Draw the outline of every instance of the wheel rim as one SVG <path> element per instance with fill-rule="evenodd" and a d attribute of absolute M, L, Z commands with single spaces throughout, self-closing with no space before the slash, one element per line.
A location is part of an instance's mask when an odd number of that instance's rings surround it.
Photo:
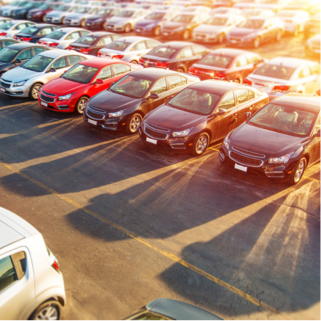
<path fill-rule="evenodd" d="M 223 42 L 223 36 L 221 33 L 218 38 L 218 42 L 221 43 Z"/>
<path fill-rule="evenodd" d="M 133 133 L 137 131 L 140 126 L 141 122 L 141 120 L 140 116 L 136 115 L 131 119 L 130 124 L 130 131 Z"/>
<path fill-rule="evenodd" d="M 184 70 L 182 68 L 178 68 L 177 71 L 177 72 L 184 73 Z"/>
<path fill-rule="evenodd" d="M 260 42 L 259 38 L 255 40 L 254 45 L 255 48 L 259 47 L 260 43 Z"/>
<path fill-rule="evenodd" d="M 86 98 L 82 98 L 79 102 L 77 107 L 77 111 L 81 114 L 82 114 L 86 105 L 86 102 L 89 100 Z"/>
<path fill-rule="evenodd" d="M 301 160 L 296 170 L 294 177 L 294 182 L 297 183 L 299 182 L 303 174 L 305 167 L 305 160 Z"/>
<path fill-rule="evenodd" d="M 32 96 L 34 99 L 38 99 L 38 97 L 39 91 L 41 87 L 41 85 L 37 85 L 33 87 L 32 90 Z"/>
<path fill-rule="evenodd" d="M 206 135 L 201 135 L 198 139 L 198 140 L 196 144 L 195 149 L 197 154 L 201 154 L 206 150 L 208 142 L 208 139 Z"/>
<path fill-rule="evenodd" d="M 133 64 L 137 64 L 137 61 L 134 60 L 130 62 Z"/>
<path fill-rule="evenodd" d="M 46 307 L 37 314 L 35 318 L 37 320 L 58 320 L 58 313 L 57 309 L 51 306 L 47 306 L 49 307 Z"/>
<path fill-rule="evenodd" d="M 236 83 L 240 83 L 241 82 L 237 79 L 234 79 L 235 84 Z"/>
<path fill-rule="evenodd" d="M 277 35 L 276 39 L 279 40 L 280 40 L 281 36 L 281 32 L 278 32 Z"/>
<path fill-rule="evenodd" d="M 43 20 L 42 18 L 43 22 L 46 22 L 46 15 L 43 15 Z"/>
<path fill-rule="evenodd" d="M 155 30 L 155 36 L 159 36 L 160 34 L 160 29 L 158 26 Z"/>
<path fill-rule="evenodd" d="M 187 29 L 184 33 L 183 37 L 184 39 L 188 39 L 189 37 L 189 32 Z"/>
<path fill-rule="evenodd" d="M 125 30 L 125 32 L 130 32 L 130 26 L 128 25 L 126 25 Z"/>
<path fill-rule="evenodd" d="M 84 27 L 85 27 L 85 20 L 82 20 L 81 22 L 81 26 Z"/>

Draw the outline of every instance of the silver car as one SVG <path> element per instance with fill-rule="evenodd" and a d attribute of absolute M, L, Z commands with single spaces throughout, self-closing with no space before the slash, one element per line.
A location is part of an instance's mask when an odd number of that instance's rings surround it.
<path fill-rule="evenodd" d="M 295 58 L 283 57 L 277 57 L 265 63 L 245 78 L 244 83 L 256 88 L 259 90 L 268 94 L 271 100 L 287 93 L 298 93 L 311 94 L 320 88 L 320 64 L 307 60 Z"/>
<path fill-rule="evenodd" d="M 46 18 L 46 22 L 50 23 L 61 24 L 59 23 L 65 24 L 65 16 L 69 13 L 74 12 L 78 9 L 79 5 L 75 5 L 69 4 L 67 5 L 63 5 L 59 6 L 56 10 L 50 11 L 52 12 L 47 13 Z"/>
<path fill-rule="evenodd" d="M 13 1 L 9 4 L 1 7 L 0 10 L 0 15 L 6 17 L 11 17 L 12 15 L 12 11 L 19 8 L 20 7 L 27 4 L 29 2 L 24 0 L 24 1 L 19 0 L 17 1 Z"/>
<path fill-rule="evenodd" d="M 42 86 L 51 80 L 60 77 L 64 72 L 77 63 L 78 63 L 91 57 L 79 53 L 62 50 L 50 50 L 39 54 L 34 57 L 21 66 L 8 71 L 2 75 L 0 85 L 0 91 L 6 95 L 20 97 L 29 97 L 34 100 L 38 99 L 38 93 Z"/>
<path fill-rule="evenodd" d="M 133 30 L 136 23 L 139 20 L 145 16 L 149 13 L 149 11 L 142 9 L 124 9 L 119 13 L 115 16 L 110 19 L 107 20 L 104 26 L 107 31 L 118 32 L 125 32 L 127 33 Z"/>
<path fill-rule="evenodd" d="M 299 33 L 304 31 L 304 27 L 306 23 L 309 19 L 309 15 L 306 11 L 300 10 L 281 10 L 277 15 L 277 17 L 284 21 L 285 28 L 285 32 L 291 33 L 296 37 Z"/>
<path fill-rule="evenodd" d="M 134 36 L 128 36 L 130 37 L 125 37 L 115 40 L 111 43 L 102 49 L 98 52 L 98 56 L 105 58 L 120 59 L 127 62 L 134 63 L 138 63 L 140 58 L 141 57 L 146 54 L 154 48 L 161 44 L 159 41 L 152 39 L 144 37 Z"/>
<path fill-rule="evenodd" d="M 98 7 L 86 6 L 81 6 L 74 12 L 70 13 L 65 16 L 65 25 L 72 26 L 78 26 L 85 27 L 86 19 L 88 17 L 91 15 L 96 14 L 102 8 Z"/>
<path fill-rule="evenodd" d="M 18 33 L 22 30 L 28 27 L 36 24 L 36 23 L 26 20 L 10 20 L 12 21 L 5 22 L 0 24 L 0 36 L 6 36 L 4 37 L 12 38 Z"/>
<path fill-rule="evenodd" d="M 223 43 L 228 32 L 233 28 L 239 23 L 246 19 L 239 15 L 215 15 L 207 20 L 202 24 L 194 29 L 193 34 L 193 40 L 200 42 L 212 42 Z"/>
<path fill-rule="evenodd" d="M 52 48 L 60 49 L 64 49 L 81 37 L 91 32 L 88 31 L 83 29 L 77 28 L 71 28 L 67 27 L 69 28 L 64 28 L 58 29 L 52 32 L 45 37 L 40 39 L 37 43 L 42 44 Z"/>

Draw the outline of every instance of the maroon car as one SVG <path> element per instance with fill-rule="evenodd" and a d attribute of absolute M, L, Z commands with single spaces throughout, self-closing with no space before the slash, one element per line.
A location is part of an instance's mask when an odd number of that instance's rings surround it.
<path fill-rule="evenodd" d="M 239 83 L 243 83 L 243 80 L 258 67 L 266 61 L 258 54 L 249 51 L 227 48 L 220 48 L 211 52 L 202 59 L 190 67 L 188 73 L 198 76 L 201 80 L 214 79 L 233 81 Z"/>
<path fill-rule="evenodd" d="M 34 21 L 46 21 L 46 14 L 51 11 L 56 9 L 59 5 L 60 4 L 56 3 L 55 4 L 44 2 L 40 7 L 30 10 L 27 16 L 28 19 Z"/>

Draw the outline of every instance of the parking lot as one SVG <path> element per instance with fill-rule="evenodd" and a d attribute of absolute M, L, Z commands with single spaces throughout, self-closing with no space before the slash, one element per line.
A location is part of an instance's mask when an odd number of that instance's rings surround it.
<path fill-rule="evenodd" d="M 213 146 L 201 157 L 192 157 L 188 154 L 168 154 L 147 147 L 141 143 L 138 135 L 129 136 L 121 132 L 107 132 L 84 124 L 81 116 L 60 114 L 45 110 L 35 102 L 0 95 L 0 205 L 23 217 L 42 233 L 48 246 L 57 257 L 65 280 L 67 304 L 63 311 L 63 319 L 122 319 L 145 304 L 159 297 L 173 298 L 197 305 L 227 319 L 320 319 L 320 164 L 310 167 L 299 184 L 292 187 L 284 183 L 263 180 L 223 166 L 218 159 L 219 144 Z M 304 40 L 302 35 L 296 38 L 284 37 L 280 42 L 264 45 L 256 50 L 265 58 L 284 56 L 304 58 Z"/>

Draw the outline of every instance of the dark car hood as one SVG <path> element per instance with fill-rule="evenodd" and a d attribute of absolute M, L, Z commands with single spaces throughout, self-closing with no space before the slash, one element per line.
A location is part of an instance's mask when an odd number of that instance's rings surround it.
<path fill-rule="evenodd" d="M 234 37 L 244 37 L 253 33 L 254 33 L 260 29 L 239 28 L 235 28 L 229 32 L 229 36 Z"/>
<path fill-rule="evenodd" d="M 155 20 L 143 19 L 136 23 L 135 27 L 138 28 L 136 27 L 140 27 L 142 28 L 148 26 L 152 26 L 150 25 L 157 26 L 159 24 L 160 20 Z"/>
<path fill-rule="evenodd" d="M 141 99 L 137 99 L 130 97 L 129 97 L 114 93 L 110 91 L 105 91 L 96 95 L 92 98 L 90 100 L 88 104 L 94 107 L 105 110 L 110 111 L 123 110 L 121 109 L 127 108 L 141 101 Z"/>
<path fill-rule="evenodd" d="M 162 105 L 153 111 L 147 116 L 146 121 L 152 124 L 160 127 L 167 128 L 173 130 L 184 130 L 193 127 L 207 119 L 207 116 L 199 115 L 189 112 L 174 108 L 166 105 Z"/>
<path fill-rule="evenodd" d="M 189 23 L 173 22 L 167 22 L 167 23 L 163 25 L 163 29 L 172 30 L 174 30 L 181 27 L 186 27 L 190 24 Z"/>
<path fill-rule="evenodd" d="M 307 138 L 297 137 L 281 133 L 276 132 L 266 129 L 257 127 L 251 124 L 243 123 L 241 126 L 234 130 L 230 137 L 231 145 L 239 147 L 249 151 L 264 154 L 268 156 L 274 157 L 282 156 L 290 152 L 293 152 L 298 149 L 301 145 Z"/>

